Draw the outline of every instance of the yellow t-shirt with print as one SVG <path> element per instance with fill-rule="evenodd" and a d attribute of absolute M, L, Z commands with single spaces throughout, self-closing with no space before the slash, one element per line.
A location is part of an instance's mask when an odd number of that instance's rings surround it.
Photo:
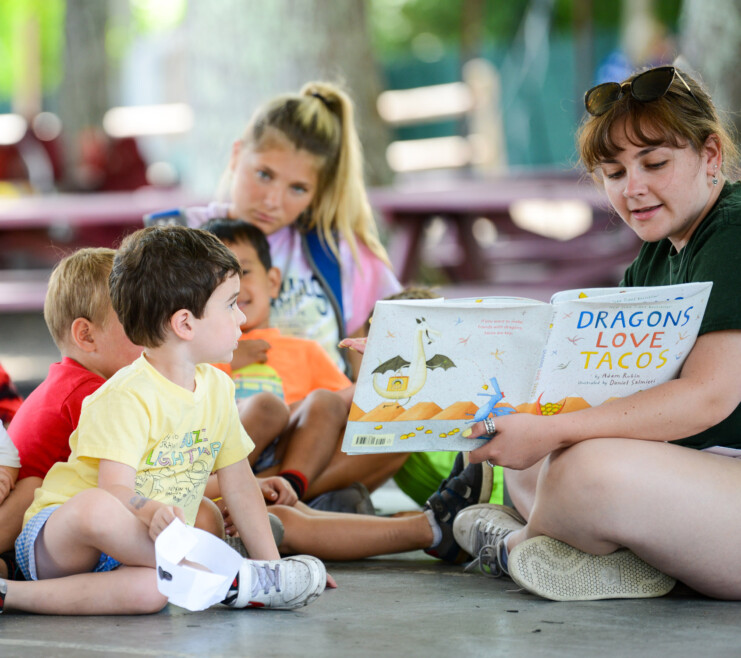
<path fill-rule="evenodd" d="M 24 518 L 24 524 L 44 507 L 63 503 L 79 492 L 97 486 L 99 461 L 105 459 L 128 465 L 136 470 L 135 488 L 138 495 L 183 508 L 187 522 L 193 525 L 209 474 L 247 457 L 255 446 L 241 425 L 234 398 L 234 384 L 226 374 L 207 364 L 201 364 L 196 369 L 195 390 L 191 392 L 173 383 L 162 375 L 142 356 L 129 366 L 122 369 L 84 401 L 78 426 L 70 438 L 71 453 L 67 462 L 59 462 L 50 469 Z"/>

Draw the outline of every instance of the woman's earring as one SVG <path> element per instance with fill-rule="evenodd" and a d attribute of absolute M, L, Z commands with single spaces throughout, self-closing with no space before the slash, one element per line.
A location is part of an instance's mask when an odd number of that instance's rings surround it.
<path fill-rule="evenodd" d="M 717 172 L 717 164 L 716 166 L 713 175 L 712 179 L 711 180 L 713 185 L 718 185 L 719 179 L 718 181 Z"/>

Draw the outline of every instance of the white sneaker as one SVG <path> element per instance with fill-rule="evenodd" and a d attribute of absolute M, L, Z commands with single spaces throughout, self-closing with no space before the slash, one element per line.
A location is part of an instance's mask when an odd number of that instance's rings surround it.
<path fill-rule="evenodd" d="M 317 598 L 324 591 L 326 584 L 326 570 L 322 562 L 314 556 L 299 555 L 271 561 L 245 559 L 229 594 L 223 602 L 227 605 L 238 608 L 251 607 L 261 607 L 273 609 L 293 609 L 307 605 Z"/>
<path fill-rule="evenodd" d="M 497 577 L 506 572 L 502 567 L 501 558 L 501 545 L 506 536 L 511 532 L 522 528 L 526 522 L 515 509 L 505 506 L 485 503 L 471 506 L 460 511 L 453 521 L 453 533 L 455 540 L 461 548 L 475 558 L 466 570 L 477 567 L 485 574 Z"/>
<path fill-rule="evenodd" d="M 509 573 L 513 581 L 530 592 L 551 600 L 564 601 L 578 601 L 623 598 L 646 598 L 664 596 L 675 586 L 675 580 L 646 563 L 628 549 L 620 549 L 608 555 L 591 555 L 553 538 L 540 536 L 522 542 L 512 549 L 508 558 Z"/>

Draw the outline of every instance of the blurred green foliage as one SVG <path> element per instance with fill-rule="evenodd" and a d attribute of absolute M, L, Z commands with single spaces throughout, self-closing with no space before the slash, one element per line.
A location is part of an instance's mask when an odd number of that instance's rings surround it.
<path fill-rule="evenodd" d="M 546 2 L 550 0 L 363 0 L 367 2 L 373 47 L 381 61 L 388 62 L 398 57 L 411 56 L 423 61 L 432 62 L 456 52 L 461 44 L 464 11 L 467 6 L 478 7 L 483 19 L 480 29 L 480 48 L 486 49 L 506 47 L 515 37 L 529 7 L 536 2 Z M 30 19 L 38 22 L 41 53 L 42 87 L 45 94 L 55 90 L 63 76 L 65 0 L 0 0 L 0 107 L 10 97 L 19 77 L 25 75 L 22 53 L 26 32 L 23 27 Z M 108 26 L 107 40 L 109 55 L 115 60 L 122 59 L 133 33 L 150 33 L 171 29 L 183 21 L 189 0 L 129 0 L 131 22 L 127 25 L 113 23 Z M 618 0 L 590 0 L 594 30 L 619 31 L 622 3 Z M 556 34 L 567 34 L 573 31 L 575 12 L 589 0 L 554 0 L 552 30 Z M 682 4 L 680 0 L 653 0 L 657 17 L 671 31 L 675 31 Z"/>
<path fill-rule="evenodd" d="M 34 55 L 28 49 L 28 23 L 34 21 L 38 26 L 38 37 L 40 52 L 41 84 L 43 95 L 51 95 L 56 91 L 64 76 L 63 65 L 64 60 L 66 0 L 0 0 L 0 112 L 10 109 L 10 100 L 21 79 L 27 75 L 25 57 Z M 134 35 L 159 32 L 171 29 L 181 23 L 186 13 L 188 0 L 129 0 L 130 20 L 124 25 L 111 20 L 106 28 L 106 50 L 113 61 L 122 59 Z"/>
<path fill-rule="evenodd" d="M 438 40 L 444 49 L 454 48 L 460 45 L 463 28 L 464 5 L 468 2 L 481 6 L 483 21 L 481 28 L 482 42 L 498 47 L 511 42 L 516 34 L 528 7 L 539 0 L 368 0 L 371 33 L 375 51 L 383 61 L 401 55 L 414 54 L 421 35 L 429 35 Z M 618 32 L 620 26 L 622 3 L 617 0 L 591 0 L 591 11 L 594 30 Z M 586 3 L 576 0 L 554 0 L 552 30 L 558 34 L 572 33 L 576 17 L 575 13 Z M 681 8 L 681 0 L 653 0 L 657 19 L 673 32 L 676 28 Z"/>
<path fill-rule="evenodd" d="M 0 112 L 3 106 L 8 106 L 10 97 L 21 79 L 28 74 L 23 53 L 29 37 L 28 24 L 34 21 L 38 26 L 38 38 L 40 51 L 41 81 L 43 93 L 47 93 L 56 89 L 63 77 L 62 55 L 64 44 L 64 20 L 65 4 L 64 0 L 3 0 L 0 4 Z"/>
<path fill-rule="evenodd" d="M 129 0 L 130 10 L 136 29 L 141 33 L 164 31 L 174 28 L 181 23 L 185 16 L 187 8 L 187 0 Z"/>

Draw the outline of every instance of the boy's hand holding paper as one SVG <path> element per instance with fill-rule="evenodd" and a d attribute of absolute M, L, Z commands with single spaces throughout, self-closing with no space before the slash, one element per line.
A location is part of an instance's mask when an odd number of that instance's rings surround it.
<path fill-rule="evenodd" d="M 176 519 L 164 530 L 160 533 L 155 542 L 158 590 L 172 603 L 192 611 L 202 610 L 223 601 L 236 574 L 239 570 L 243 560 L 242 556 L 218 538 L 208 532 L 188 526 Z M 182 563 L 185 561 L 203 566 L 206 570 Z"/>

